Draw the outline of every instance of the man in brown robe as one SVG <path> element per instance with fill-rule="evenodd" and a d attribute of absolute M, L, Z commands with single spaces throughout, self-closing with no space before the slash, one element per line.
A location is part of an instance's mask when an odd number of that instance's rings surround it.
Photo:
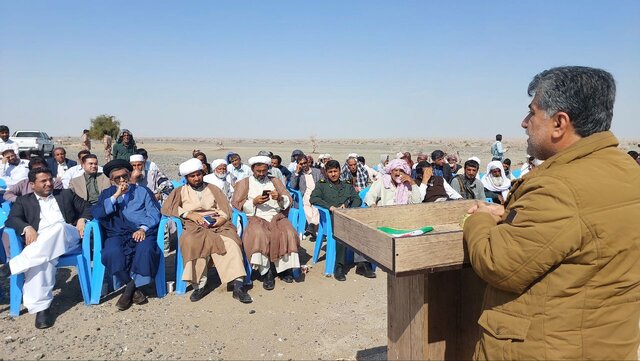
<path fill-rule="evenodd" d="M 196 157 L 181 164 L 179 168 L 181 175 L 185 177 L 187 184 L 173 190 L 162 206 L 162 215 L 178 217 L 182 220 L 184 231 L 179 240 L 184 262 L 184 269 L 182 280 L 190 282 L 193 286 L 194 290 L 190 297 L 193 302 L 200 300 L 213 289 L 206 276 L 208 267 L 215 266 L 223 284 L 233 281 L 233 297 L 246 304 L 253 301 L 244 288 L 244 278 L 246 274 L 243 264 L 243 258 L 241 248 L 242 243 L 237 234 L 237 229 L 231 224 L 232 209 L 226 197 L 220 189 L 203 181 L 203 165 Z"/>
<path fill-rule="evenodd" d="M 280 274 L 281 279 L 287 283 L 293 282 L 292 268 L 300 268 L 298 249 L 300 241 L 296 231 L 284 213 L 292 204 L 292 199 L 285 187 L 277 177 L 269 177 L 270 156 L 257 156 L 249 159 L 253 175 L 239 181 L 235 185 L 235 190 L 232 200 L 232 205 L 247 214 L 248 224 L 244 230 L 243 239 L 244 250 L 254 270 L 258 270 L 263 277 L 263 287 L 267 290 L 272 290 L 275 286 L 275 273 Z"/>

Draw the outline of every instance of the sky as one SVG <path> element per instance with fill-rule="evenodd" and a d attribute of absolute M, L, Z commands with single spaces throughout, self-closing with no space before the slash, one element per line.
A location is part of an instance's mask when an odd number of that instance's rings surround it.
<path fill-rule="evenodd" d="M 506 137 L 526 137 L 520 124 L 530 100 L 525 89 L 534 75 L 553 66 L 582 65 L 602 68 L 611 72 L 618 83 L 612 130 L 621 137 L 640 137 L 640 0 L 587 1 L 549 0 L 529 1 L 347 1 L 26 1 L 0 0 L 0 122 L 13 129 L 40 129 L 51 135 L 78 135 L 99 114 L 114 115 L 138 137 L 299 138 L 421 138 L 466 137 L 489 138 L 500 132 Z"/>

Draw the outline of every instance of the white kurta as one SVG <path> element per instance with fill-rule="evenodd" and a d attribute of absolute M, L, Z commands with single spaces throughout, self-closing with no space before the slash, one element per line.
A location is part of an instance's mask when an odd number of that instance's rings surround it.
<path fill-rule="evenodd" d="M 62 214 L 54 197 L 42 198 L 37 196 L 41 208 L 39 229 L 36 241 L 25 247 L 19 256 L 10 259 L 10 267 L 13 274 L 25 273 L 25 280 L 23 288 L 23 302 L 29 313 L 35 313 L 48 309 L 53 299 L 52 291 L 55 284 L 55 276 L 58 257 L 79 247 L 80 239 L 78 231 L 75 227 L 64 222 Z"/>

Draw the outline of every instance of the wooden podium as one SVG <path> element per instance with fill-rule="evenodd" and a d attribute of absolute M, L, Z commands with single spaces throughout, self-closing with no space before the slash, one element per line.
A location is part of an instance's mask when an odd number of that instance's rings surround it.
<path fill-rule="evenodd" d="M 452 201 L 401 206 L 348 209 L 341 209 L 333 213 L 333 225 L 334 237 L 356 250 L 387 273 L 388 323 L 388 360 L 467 360 L 472 358 L 479 331 L 477 323 L 480 313 L 485 284 L 470 268 L 459 223 L 474 201 Z M 382 226 L 404 229 L 414 229 L 433 225 L 434 231 L 420 236 L 400 238 L 394 238 L 378 230 Z"/>

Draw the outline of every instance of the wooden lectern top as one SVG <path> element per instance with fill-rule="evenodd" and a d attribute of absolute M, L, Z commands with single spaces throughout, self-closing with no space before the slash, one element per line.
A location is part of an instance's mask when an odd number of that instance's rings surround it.
<path fill-rule="evenodd" d="M 334 236 L 368 258 L 389 273 L 396 275 L 415 273 L 428 273 L 458 268 L 469 263 L 465 250 L 460 223 L 469 208 L 474 204 L 473 200 L 454 201 L 397 206 L 389 206 L 368 208 L 340 209 L 333 212 L 333 228 Z M 396 238 L 376 229 L 384 226 L 405 229 L 414 229 L 433 225 L 434 231 L 418 236 Z"/>

